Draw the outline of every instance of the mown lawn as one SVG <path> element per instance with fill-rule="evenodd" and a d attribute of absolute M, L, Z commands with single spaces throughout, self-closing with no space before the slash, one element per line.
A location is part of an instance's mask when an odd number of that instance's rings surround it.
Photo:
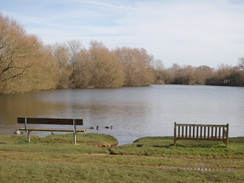
<path fill-rule="evenodd" d="M 0 136 L 0 182 L 97 182 L 101 183 L 106 182 L 187 182 L 244 182 L 244 138 L 231 138 L 229 147 L 227 149 L 224 144 L 220 142 L 210 142 L 178 141 L 176 147 L 172 146 L 173 137 L 150 137 L 139 139 L 135 143 L 120 146 L 116 146 L 117 140 L 109 135 L 85 133 L 77 135 L 78 145 L 72 145 L 72 135 L 54 135 L 43 138 L 32 136 L 32 143 L 26 143 L 26 136 Z"/>

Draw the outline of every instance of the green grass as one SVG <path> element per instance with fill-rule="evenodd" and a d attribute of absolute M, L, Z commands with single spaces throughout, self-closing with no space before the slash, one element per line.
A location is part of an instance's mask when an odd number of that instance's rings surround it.
<path fill-rule="evenodd" d="M 166 169 L 157 167 L 139 166 L 133 166 L 125 165 L 121 166 L 108 164 L 75 163 L 65 162 L 58 162 L 22 161 L 8 161 L 4 160 L 3 163 L 4 167 L 0 169 L 0 181 L 3 182 L 96 182 L 100 183 L 105 182 L 139 182 L 143 183 L 150 182 L 219 182 L 239 182 L 243 181 L 243 172 L 239 171 L 226 172 L 220 171 L 204 172 L 206 171 L 196 171 L 176 169 Z M 15 166 L 14 171 L 8 171 L 14 168 Z"/>
<path fill-rule="evenodd" d="M 73 145 L 73 138 L 72 134 L 60 135 L 51 135 L 44 138 L 41 138 L 37 136 L 31 136 L 31 143 L 27 143 L 27 138 L 25 135 L 21 136 L 11 135 L 13 136 L 0 136 L 0 150 L 6 151 L 10 151 L 33 152 L 43 152 L 62 153 L 66 152 L 67 153 L 108 153 L 108 150 L 105 148 L 99 148 L 105 146 L 113 146 L 118 144 L 118 140 L 113 137 L 108 135 L 106 135 L 88 133 L 86 134 L 77 134 L 77 141 L 78 145 Z"/>
<path fill-rule="evenodd" d="M 113 182 L 117 183 L 132 182 L 141 182 L 143 183 L 156 182 L 244 182 L 244 137 L 230 139 L 230 144 L 228 148 L 221 142 L 177 141 L 177 147 L 172 146 L 173 141 L 173 137 L 150 137 L 139 139 L 131 144 L 116 146 L 117 140 L 112 136 L 101 134 L 94 134 L 84 133 L 77 136 L 78 145 L 72 144 L 72 135 L 54 135 L 43 138 L 35 136 L 31 137 L 31 143 L 26 142 L 26 136 L 0 136 L 0 182 L 97 182 L 101 183 Z"/>
<path fill-rule="evenodd" d="M 226 148 L 225 144 L 221 142 L 217 141 L 218 142 L 212 141 L 193 141 L 195 140 L 187 141 L 177 141 L 177 145 L 173 146 L 173 137 L 147 137 L 136 140 L 134 143 L 120 146 L 111 148 L 111 154 L 130 155 L 136 155 L 157 156 L 166 157 L 189 158 L 210 158 L 221 159 L 226 158 L 243 159 L 244 155 L 244 137 L 234 138 L 230 138 L 230 145 Z"/>

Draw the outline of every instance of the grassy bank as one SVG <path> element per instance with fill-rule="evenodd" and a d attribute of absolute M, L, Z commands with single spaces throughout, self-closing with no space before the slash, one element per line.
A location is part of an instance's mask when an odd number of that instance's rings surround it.
<path fill-rule="evenodd" d="M 117 144 L 117 140 L 109 135 L 95 134 L 79 134 L 77 138 L 79 145 L 72 145 L 72 135 L 53 135 L 45 138 L 33 137 L 31 143 L 26 143 L 26 136 L 0 136 L 0 182 L 100 182 L 184 182 L 244 182 L 244 138 L 231 138 L 229 147 L 225 148 L 224 144 L 220 142 L 208 142 L 178 141 L 176 147 L 172 146 L 173 139 L 170 137 L 154 137 L 142 138 L 131 144 L 119 146 L 112 146 Z"/>
<path fill-rule="evenodd" d="M 218 159 L 228 159 L 232 158 L 236 159 L 240 159 L 244 158 L 244 137 L 234 138 L 230 138 L 230 144 L 227 149 L 223 142 L 209 141 L 193 141 L 195 140 L 187 141 L 177 141 L 177 145 L 173 146 L 173 137 L 146 137 L 136 140 L 134 143 L 111 148 L 111 154 L 135 155 L 156 156 L 164 157 L 187 158 L 192 158 L 207 159 L 211 158 Z"/>

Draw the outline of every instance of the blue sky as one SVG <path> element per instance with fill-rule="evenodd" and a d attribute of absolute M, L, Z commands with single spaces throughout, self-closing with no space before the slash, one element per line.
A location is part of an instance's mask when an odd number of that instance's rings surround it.
<path fill-rule="evenodd" d="M 165 67 L 170 67 L 175 63 L 182 65 L 191 65 L 195 66 L 206 65 L 216 68 L 219 64 L 237 65 L 239 57 L 244 57 L 244 0 L 40 0 L 36 1 L 32 0 L 0 0 L 0 12 L 5 16 L 10 16 L 23 26 L 28 33 L 37 35 L 42 40 L 44 44 L 62 43 L 67 41 L 78 40 L 87 48 L 91 40 L 101 41 L 110 49 L 124 46 L 129 47 L 144 48 L 157 59 L 161 59 Z"/>

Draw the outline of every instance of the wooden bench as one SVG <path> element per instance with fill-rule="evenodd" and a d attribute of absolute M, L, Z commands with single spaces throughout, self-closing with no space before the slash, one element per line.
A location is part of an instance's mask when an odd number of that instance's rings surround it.
<path fill-rule="evenodd" d="M 176 141 L 179 140 L 205 140 L 218 141 L 222 141 L 226 144 L 226 148 L 228 144 L 229 128 L 229 124 L 223 125 L 200 124 L 177 124 L 175 121 L 174 126 L 174 145 L 176 145 Z"/>
<path fill-rule="evenodd" d="M 87 130 L 83 129 L 77 129 L 77 125 L 83 125 L 83 119 L 72 119 L 54 118 L 30 118 L 18 117 L 17 120 L 18 123 L 23 124 L 24 124 L 24 128 L 20 128 L 19 130 L 21 131 L 25 131 L 28 135 L 28 142 L 30 142 L 30 132 L 33 131 L 42 131 L 59 132 L 73 132 L 74 142 L 75 145 L 76 143 L 76 134 L 79 132 L 84 132 Z M 39 128 L 29 128 L 28 125 L 30 124 L 41 125 L 45 124 L 50 125 L 71 125 L 74 127 L 71 129 L 60 129 L 62 128 L 57 129 Z"/>

